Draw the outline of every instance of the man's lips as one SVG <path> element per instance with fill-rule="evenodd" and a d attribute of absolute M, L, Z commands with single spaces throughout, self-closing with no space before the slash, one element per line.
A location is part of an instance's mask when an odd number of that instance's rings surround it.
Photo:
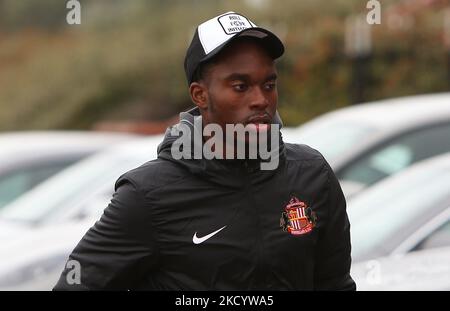
<path fill-rule="evenodd" d="M 248 119 L 246 123 L 246 126 L 250 126 L 254 131 L 261 132 L 265 132 L 269 130 L 272 119 L 268 114 L 263 114 L 265 115 L 259 115 L 253 116 Z"/>
<path fill-rule="evenodd" d="M 271 124 L 272 118 L 268 115 L 257 115 L 259 116 L 254 116 L 249 118 L 246 123 L 246 125 L 251 124 L 256 124 L 254 125 L 261 124 Z"/>

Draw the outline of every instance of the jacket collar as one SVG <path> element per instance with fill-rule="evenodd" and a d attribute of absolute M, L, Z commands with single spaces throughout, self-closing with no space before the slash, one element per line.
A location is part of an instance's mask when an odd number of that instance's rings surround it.
<path fill-rule="evenodd" d="M 180 123 L 167 128 L 164 139 L 158 147 L 158 157 L 175 163 L 183 167 L 193 174 L 224 186 L 228 185 L 234 188 L 237 186 L 236 179 L 241 180 L 243 174 L 255 176 L 257 172 L 259 177 L 270 178 L 284 163 L 286 158 L 284 144 L 282 140 L 281 134 L 279 134 L 279 143 L 276 149 L 272 149 L 273 154 L 278 157 L 278 168 L 271 170 L 260 170 L 262 160 L 257 159 L 227 160 L 214 159 L 210 160 L 202 158 L 203 159 L 182 159 L 174 159 L 171 152 L 172 145 L 183 134 L 179 130 L 181 126 L 188 127 L 194 134 L 194 117 L 201 117 L 198 107 L 180 113 Z M 191 149 L 193 153 L 195 144 L 201 143 L 203 148 L 203 141 L 197 142 L 191 134 Z M 277 112 L 274 118 L 273 122 L 282 126 L 281 118 Z"/>

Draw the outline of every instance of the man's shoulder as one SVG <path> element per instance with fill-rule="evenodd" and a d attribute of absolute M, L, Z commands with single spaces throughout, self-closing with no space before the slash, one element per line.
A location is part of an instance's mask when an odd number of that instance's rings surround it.
<path fill-rule="evenodd" d="M 323 155 L 317 150 L 307 145 L 303 144 L 302 144 L 285 143 L 286 153 L 286 157 L 288 161 L 314 161 L 323 162 L 325 161 Z"/>
<path fill-rule="evenodd" d="M 123 174 L 117 181 L 115 186 L 116 190 L 122 183 L 131 182 L 136 188 L 146 191 L 170 184 L 186 177 L 185 172 L 172 162 L 159 158 L 147 162 L 142 165 Z"/>

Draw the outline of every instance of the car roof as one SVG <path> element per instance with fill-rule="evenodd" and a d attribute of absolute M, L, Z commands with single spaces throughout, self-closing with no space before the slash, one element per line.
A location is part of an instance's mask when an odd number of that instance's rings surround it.
<path fill-rule="evenodd" d="M 377 101 L 354 105 L 329 112 L 311 121 L 312 122 L 329 122 L 335 119 L 361 122 L 383 130 L 391 130 L 403 128 L 407 128 L 413 125 L 417 127 L 417 121 L 421 124 L 426 124 L 429 122 L 439 120 L 450 120 L 450 93 L 438 93 L 436 94 L 408 96 Z"/>
<path fill-rule="evenodd" d="M 10 150 L 16 152 L 24 150 L 41 150 L 51 149 L 58 150 L 62 148 L 70 148 L 74 149 L 81 148 L 98 148 L 101 146 L 106 146 L 111 143 L 125 140 L 139 136 L 135 134 L 112 132 L 77 131 L 76 131 L 29 131 L 25 132 L 8 132 L 0 134 L 0 153 L 4 153 Z"/>
<path fill-rule="evenodd" d="M 111 145 L 140 137 L 136 134 L 109 132 L 77 131 L 28 131 L 26 132 L 11 132 L 0 134 L 0 167 L 9 167 L 15 163 L 25 164 L 54 159 L 69 158 L 73 156 L 84 156 L 95 152 Z"/>

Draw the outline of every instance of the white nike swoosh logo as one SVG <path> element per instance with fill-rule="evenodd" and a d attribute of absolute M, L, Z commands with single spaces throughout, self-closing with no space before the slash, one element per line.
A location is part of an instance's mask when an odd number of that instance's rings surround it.
<path fill-rule="evenodd" d="M 209 239 L 225 228 L 227 227 L 225 226 L 205 236 L 201 237 L 202 238 L 197 237 L 197 232 L 194 233 L 193 239 L 193 243 L 196 244 L 200 244 Z"/>

